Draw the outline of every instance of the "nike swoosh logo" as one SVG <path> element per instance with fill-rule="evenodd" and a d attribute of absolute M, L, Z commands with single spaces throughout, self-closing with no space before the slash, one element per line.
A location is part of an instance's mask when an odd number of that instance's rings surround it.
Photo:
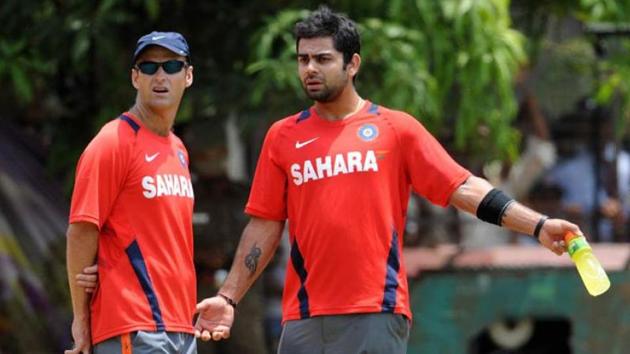
<path fill-rule="evenodd" d="M 296 141 L 295 148 L 298 149 L 299 149 L 317 140 L 320 137 L 316 137 L 309 140 L 302 142 Z"/>
<path fill-rule="evenodd" d="M 159 154 L 159 152 L 152 155 L 149 155 L 145 154 L 145 161 L 148 162 L 152 162 Z"/>
<path fill-rule="evenodd" d="M 153 39 L 151 40 L 155 41 L 166 37 L 164 36 L 155 36 L 151 38 Z"/>

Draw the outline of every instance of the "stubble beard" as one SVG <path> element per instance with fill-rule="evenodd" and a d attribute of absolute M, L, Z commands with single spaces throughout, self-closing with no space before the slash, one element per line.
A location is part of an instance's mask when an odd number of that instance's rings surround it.
<path fill-rule="evenodd" d="M 343 90 L 343 86 L 337 87 L 332 88 L 324 84 L 322 90 L 314 92 L 310 92 L 307 88 L 306 84 L 303 83 L 303 89 L 306 95 L 311 99 L 315 101 L 324 103 L 331 102 L 338 98 Z"/>
<path fill-rule="evenodd" d="M 342 74 L 346 75 L 344 79 L 341 79 L 339 83 L 333 87 L 329 86 L 325 81 L 322 86 L 323 86 L 322 90 L 313 92 L 309 92 L 306 83 L 302 80 L 302 86 L 305 93 L 309 98 L 313 100 L 318 102 L 325 103 L 331 102 L 337 99 L 341 94 L 349 79 L 345 66 L 342 70 Z"/>

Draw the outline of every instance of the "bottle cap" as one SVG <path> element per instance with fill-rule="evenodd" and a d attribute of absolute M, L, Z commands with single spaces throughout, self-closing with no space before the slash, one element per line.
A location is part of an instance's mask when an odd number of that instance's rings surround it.
<path fill-rule="evenodd" d="M 581 235 L 571 232 L 572 231 L 567 231 L 564 236 L 564 240 L 567 245 L 572 239 L 582 236 Z"/>
<path fill-rule="evenodd" d="M 564 236 L 565 241 L 567 249 L 567 251 L 571 257 L 580 251 L 591 249 L 591 247 L 584 236 L 580 234 L 576 234 L 571 232 L 567 232 Z"/>

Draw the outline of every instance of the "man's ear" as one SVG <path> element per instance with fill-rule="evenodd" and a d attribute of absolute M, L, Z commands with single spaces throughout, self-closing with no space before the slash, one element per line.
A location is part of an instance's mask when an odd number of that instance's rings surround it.
<path fill-rule="evenodd" d="M 186 86 L 187 88 L 191 86 L 193 82 L 193 67 L 191 64 L 186 70 Z"/>
<path fill-rule="evenodd" d="M 348 63 L 346 67 L 346 69 L 351 77 L 355 77 L 358 73 L 360 68 L 361 62 L 361 58 L 359 54 L 355 53 L 354 53 L 351 59 Z"/>
<path fill-rule="evenodd" d="M 134 88 L 138 90 L 139 86 L 137 82 L 139 77 L 139 71 L 133 68 L 131 70 L 131 82 Z"/>

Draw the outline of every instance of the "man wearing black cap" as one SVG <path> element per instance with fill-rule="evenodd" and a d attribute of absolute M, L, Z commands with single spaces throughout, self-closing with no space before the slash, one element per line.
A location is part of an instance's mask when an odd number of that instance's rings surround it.
<path fill-rule="evenodd" d="M 170 32 L 153 32 L 139 39 L 133 57 L 130 81 L 137 91 L 135 103 L 131 109 L 105 125 L 84 151 L 78 163 L 67 234 L 67 265 L 74 317 L 71 332 L 76 346 L 65 354 L 90 353 L 93 345 L 94 353 L 197 353 L 192 324 L 196 298 L 196 280 L 193 259 L 192 216 L 194 197 L 188 165 L 188 154 L 182 142 L 171 131 L 184 90 L 193 83 L 193 74 L 187 42 L 181 34 Z M 90 298 L 75 280 L 84 268 L 96 261 L 98 265 L 99 285 Z"/>

